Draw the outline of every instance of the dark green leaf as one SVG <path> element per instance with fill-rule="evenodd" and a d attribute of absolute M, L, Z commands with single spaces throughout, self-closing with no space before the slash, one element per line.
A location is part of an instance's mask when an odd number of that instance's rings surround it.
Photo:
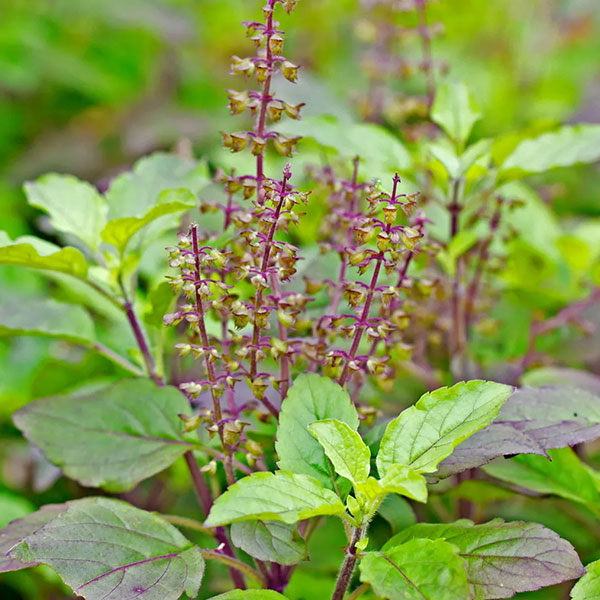
<path fill-rule="evenodd" d="M 49 460 L 62 468 L 66 475 L 87 486 L 101 487 L 114 492 L 130 489 L 140 481 L 166 468 L 193 446 L 193 437 L 182 437 L 179 414 L 192 414 L 187 400 L 177 389 L 170 387 L 158 387 L 150 380 L 134 379 L 122 381 L 112 386 L 84 395 L 49 398 L 30 403 L 14 415 L 15 423 L 28 439 L 42 449 Z"/>
<path fill-rule="evenodd" d="M 412 525 L 416 522 L 416 516 L 411 506 L 408 501 L 396 494 L 389 494 L 383 501 L 378 510 L 378 515 L 388 522 L 391 528 L 392 533 L 396 533 Z"/>
<path fill-rule="evenodd" d="M 95 339 L 95 334 L 93 321 L 87 312 L 79 306 L 62 303 L 49 299 L 8 299 L 0 303 L 0 336 L 17 336 L 21 335 L 64 339 L 69 341 L 86 345 L 92 344 Z"/>

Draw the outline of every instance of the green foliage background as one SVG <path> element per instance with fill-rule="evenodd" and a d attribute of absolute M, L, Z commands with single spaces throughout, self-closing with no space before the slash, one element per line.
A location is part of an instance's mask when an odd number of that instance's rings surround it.
<path fill-rule="evenodd" d="M 12 237 L 32 233 L 53 240 L 44 216 L 25 202 L 21 184 L 50 171 L 73 174 L 101 186 L 140 157 L 156 150 L 169 150 L 186 138 L 192 141 L 195 154 L 215 161 L 223 159 L 218 130 L 231 128 L 224 89 L 239 84 L 228 77 L 230 54 L 246 55 L 249 46 L 239 21 L 257 16 L 260 3 L 237 0 L 3 0 L 0 13 L 0 227 Z M 470 84 L 486 117 L 476 126 L 475 137 L 504 136 L 507 146 L 512 146 L 511 132 L 543 133 L 560 123 L 600 122 L 600 11 L 595 0 L 444 0 L 430 9 L 431 19 L 443 22 L 446 34 L 434 42 L 434 56 L 447 62 L 453 76 Z M 53 486 L 56 471 L 38 455 L 32 456 L 9 420 L 11 413 L 31 400 L 75 389 L 86 379 L 88 389 L 114 379 L 114 369 L 108 361 L 53 340 L 25 337 L 0 339 L 0 526 L 36 506 L 88 493 L 63 477 Z M 361 11 L 356 0 L 302 0 L 292 17 L 284 17 L 282 26 L 287 32 L 286 50 L 302 68 L 302 77 L 292 96 L 307 103 L 304 116 L 328 114 L 352 118 L 355 101 L 367 86 L 359 67 L 361 45 L 354 34 Z M 503 504 L 502 491 L 489 489 L 489 503 L 496 503 L 493 514 L 543 522 L 575 544 L 585 563 L 600 557 L 598 523 L 584 508 L 565 511 L 566 501 L 555 498 L 533 502 L 523 497 Z M 565 223 L 584 218 L 593 232 L 600 220 L 600 172 L 596 164 L 537 178 L 543 197 Z M 294 579 L 288 591 L 291 598 L 318 598 L 330 581 L 323 574 L 336 567 L 343 534 L 336 529 L 317 533 L 313 547 L 314 570 Z M 51 571 L 41 568 L 4 576 L 0 581 L 0 595 L 8 600 L 62 598 L 59 583 Z M 35 273 L 11 267 L 0 268 L 2 297 L 37 298 L 49 291 L 56 299 L 77 299 L 57 280 L 49 280 Z M 135 501 L 152 508 L 158 491 L 149 485 L 135 492 Z M 186 476 L 176 465 L 167 474 L 175 492 L 187 489 Z M 551 590 L 519 597 L 552 599 L 564 597 L 564 591 Z M 185 495 L 171 500 L 185 511 L 195 500 Z M 104 337 L 115 340 L 124 332 L 108 328 Z M 558 349 L 564 339 L 551 339 L 547 344 Z M 507 344 L 524 333 L 510 331 Z M 442 496 L 432 510 L 444 511 Z M 599 364 L 598 347 L 591 363 Z M 160 253 L 154 260 L 166 261 Z"/>

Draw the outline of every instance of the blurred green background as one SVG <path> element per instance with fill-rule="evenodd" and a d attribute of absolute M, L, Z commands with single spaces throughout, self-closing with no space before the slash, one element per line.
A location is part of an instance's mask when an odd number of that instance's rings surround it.
<path fill-rule="evenodd" d="M 259 17 L 261 2 L 245 0 L 0 0 L 0 227 L 13 238 L 30 232 L 48 238 L 48 225 L 41 213 L 24 202 L 23 183 L 50 171 L 73 174 L 101 186 L 145 154 L 158 150 L 170 150 L 189 139 L 197 157 L 207 157 L 216 165 L 222 156 L 219 130 L 240 128 L 228 114 L 225 89 L 244 85 L 228 76 L 230 55 L 248 56 L 252 48 L 239 21 Z M 509 135 L 515 131 L 542 132 L 559 123 L 600 122 L 600 8 L 596 0 L 443 0 L 431 6 L 430 20 L 442 22 L 445 33 L 434 41 L 434 56 L 446 62 L 453 76 L 470 84 L 486 117 L 477 126 L 476 137 Z M 78 362 L 61 343 L 33 338 L 0 339 L 0 442 L 3 446 L 0 479 L 0 527 L 16 516 L 1 508 L 15 505 L 15 491 L 28 493 L 36 505 L 80 494 L 71 481 L 49 488 L 57 473 L 38 456 L 31 457 L 24 440 L 13 429 L 8 416 L 29 400 L 65 390 L 92 374 L 98 379 L 112 372 L 109 363 L 88 354 Z M 286 34 L 286 52 L 302 69 L 299 84 L 285 87 L 287 95 L 307 103 L 304 116 L 325 114 L 352 115 L 368 84 L 359 64 L 364 47 L 355 34 L 366 12 L 357 0 L 302 0 L 293 14 L 281 20 Z M 557 172 L 537 181 L 545 199 L 564 220 L 579 216 L 600 217 L 600 173 L 597 165 Z M 63 598 L 54 586 L 39 585 L 46 577 L 55 583 L 55 577 L 42 569 L 41 575 L 11 574 L 0 583 L 1 598 Z M 576 535 L 558 500 L 546 500 L 547 524 L 593 554 L 598 538 L 590 530 L 598 525 L 583 515 Z M 0 270 L 1 294 L 40 295 L 53 284 L 37 273 L 5 267 Z M 522 499 L 511 504 L 514 515 L 539 520 L 538 505 Z M 397 85 L 400 91 L 422 91 L 424 83 L 418 79 Z M 295 590 L 309 584 L 318 598 L 318 571 L 310 581 L 294 581 Z M 558 591 L 525 597 L 561 598 Z M 173 478 L 185 489 L 185 475 L 174 473 Z M 334 553 L 330 539 L 322 563 Z"/>

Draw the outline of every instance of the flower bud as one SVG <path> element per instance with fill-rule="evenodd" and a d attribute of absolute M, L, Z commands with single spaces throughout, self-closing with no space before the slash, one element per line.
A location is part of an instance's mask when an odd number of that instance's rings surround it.
<path fill-rule="evenodd" d="M 267 328 L 269 323 L 269 309 L 262 307 L 255 311 L 255 317 L 254 322 L 256 326 L 262 329 Z"/>
<path fill-rule="evenodd" d="M 301 103 L 297 105 L 292 105 L 286 102 L 283 102 L 283 107 L 285 112 L 287 116 L 295 120 L 300 119 L 300 110 L 306 103 Z"/>
<path fill-rule="evenodd" d="M 381 253 L 388 249 L 390 241 L 390 237 L 388 233 L 384 231 L 379 231 L 377 238 L 377 247 Z"/>
<path fill-rule="evenodd" d="M 418 242 L 422 235 L 418 230 L 409 227 L 405 227 L 402 229 L 401 238 L 403 243 L 407 249 L 412 250 L 417 246 Z"/>
<path fill-rule="evenodd" d="M 255 65 L 255 75 L 257 83 L 263 83 L 266 79 L 269 72 L 269 66 L 264 62 L 260 62 Z"/>
<path fill-rule="evenodd" d="M 274 138 L 274 145 L 276 150 L 281 154 L 285 156 L 291 157 L 293 152 L 295 151 L 295 147 L 298 141 L 301 139 L 300 136 L 294 136 L 290 137 L 279 134 Z"/>
<path fill-rule="evenodd" d="M 274 122 L 278 122 L 281 118 L 284 109 L 284 105 L 282 101 L 278 100 L 274 100 L 269 102 L 267 106 L 267 111 L 270 119 Z"/>
<path fill-rule="evenodd" d="M 279 56 L 282 51 L 284 39 L 280 34 L 273 34 L 269 40 L 269 47 L 271 51 L 275 56 Z"/>
<path fill-rule="evenodd" d="M 232 60 L 231 69 L 232 73 L 237 74 L 242 74 L 248 77 L 254 72 L 255 66 L 253 62 L 248 58 L 243 59 L 236 56 L 232 56 Z"/>
<path fill-rule="evenodd" d="M 395 222 L 397 215 L 397 206 L 392 204 L 387 204 L 383 209 L 384 215 L 384 219 L 386 224 L 391 225 Z"/>
<path fill-rule="evenodd" d="M 253 155 L 258 156 L 263 154 L 265 148 L 266 142 L 264 138 L 257 136 L 253 136 L 251 139 L 251 151 Z"/>
<path fill-rule="evenodd" d="M 297 82 L 297 73 L 299 67 L 288 61 L 284 61 L 281 68 L 282 73 L 287 80 L 293 83 Z"/>
<path fill-rule="evenodd" d="M 290 314 L 281 309 L 280 308 L 277 312 L 277 316 L 280 323 L 287 328 L 292 327 L 294 321 L 294 317 Z"/>
<path fill-rule="evenodd" d="M 241 114 L 248 106 L 249 100 L 248 91 L 239 92 L 232 90 L 228 90 L 229 104 L 229 109 L 232 115 Z"/>

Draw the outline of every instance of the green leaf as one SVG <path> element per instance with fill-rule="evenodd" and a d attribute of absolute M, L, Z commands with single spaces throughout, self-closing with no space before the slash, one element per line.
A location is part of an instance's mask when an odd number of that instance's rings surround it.
<path fill-rule="evenodd" d="M 308 430 L 308 426 L 315 421 L 334 418 L 349 425 L 351 429 L 357 430 L 359 422 L 357 413 L 347 393 L 337 384 L 327 377 L 309 373 L 297 377 L 282 404 L 275 447 L 279 458 L 278 465 L 280 469 L 311 476 L 319 480 L 324 485 L 332 489 L 331 475 L 324 450 Z"/>
<path fill-rule="evenodd" d="M 413 469 L 405 465 L 394 464 L 389 466 L 384 477 L 379 481 L 385 492 L 394 493 L 408 497 L 419 502 L 426 502 L 427 498 L 427 488 L 425 478 Z"/>
<path fill-rule="evenodd" d="M 325 419 L 311 424 L 308 429 L 321 445 L 337 473 L 356 484 L 367 480 L 370 470 L 370 451 L 363 441 L 359 434 L 345 423 L 334 419 Z"/>
<path fill-rule="evenodd" d="M 300 135 L 305 140 L 311 140 L 320 148 L 326 151 L 331 151 L 340 156 L 349 159 L 359 156 L 364 160 L 364 172 L 372 176 L 380 177 L 395 171 L 408 171 L 412 165 L 411 156 L 400 140 L 380 125 L 369 123 L 357 123 L 341 121 L 331 115 L 323 115 L 314 117 L 308 117 L 299 122 L 291 120 L 281 124 L 278 130 L 287 135 Z"/>
<path fill-rule="evenodd" d="M 223 594 L 213 597 L 208 600 L 287 600 L 286 597 L 277 592 L 270 590 L 234 590 Z"/>
<path fill-rule="evenodd" d="M 576 584 L 571 591 L 571 600 L 600 600 L 600 560 L 587 565 L 586 568 L 586 573 Z"/>
<path fill-rule="evenodd" d="M 13 241 L 9 239 L 5 232 L 0 232 L 0 264 L 20 266 L 53 271 L 64 273 L 83 279 L 87 276 L 88 266 L 84 256 L 79 250 L 71 247 L 61 248 L 49 242 L 30 236 L 24 236 Z"/>
<path fill-rule="evenodd" d="M 572 545 L 550 530 L 536 523 L 514 522 L 506 523 L 499 518 L 484 524 L 474 525 L 471 521 L 463 520 L 448 524 L 417 524 L 392 537 L 382 548 L 386 552 L 410 540 L 421 541 L 425 538 L 436 540 L 442 539 L 458 548 L 459 554 L 466 563 L 469 581 L 474 589 L 474 600 L 482 600 L 512 597 L 515 593 L 535 590 L 579 577 L 582 571 L 582 565 Z"/>
<path fill-rule="evenodd" d="M 383 552 L 369 552 L 364 555 L 360 563 L 360 580 L 370 584 L 377 595 L 390 600 L 468 600 L 472 597 L 464 560 L 458 555 L 458 547 L 442 540 L 414 539 L 404 544 L 398 545 Z"/>
<path fill-rule="evenodd" d="M 378 510 L 378 516 L 382 517 L 391 527 L 392 533 L 396 533 L 416 523 L 416 516 L 409 502 L 398 495 L 394 494 L 389 494 L 381 504 Z"/>
<path fill-rule="evenodd" d="M 32 336 L 64 339 L 69 341 L 86 345 L 92 345 L 95 339 L 94 323 L 88 313 L 80 306 L 57 302 L 51 299 L 29 299 L 21 298 L 0 302 L 0 336 Z"/>
<path fill-rule="evenodd" d="M 110 207 L 109 216 L 111 220 L 126 217 L 144 217 L 155 205 L 160 193 L 167 189 L 186 188 L 195 193 L 205 187 L 210 181 L 206 164 L 201 162 L 185 160 L 173 154 L 155 153 L 138 161 L 131 172 L 124 173 L 113 180 L 106 194 L 106 199 Z"/>
<path fill-rule="evenodd" d="M 475 123 L 481 118 L 482 114 L 474 97 L 465 84 L 459 83 L 452 83 L 446 82 L 439 86 L 431 112 L 431 118 L 436 123 L 461 147 L 465 144 Z"/>
<path fill-rule="evenodd" d="M 478 234 L 471 230 L 463 230 L 453 237 L 446 250 L 438 251 L 436 257 L 450 276 L 455 276 L 457 259 L 468 251 L 478 240 Z"/>
<path fill-rule="evenodd" d="M 6 526 L 9 522 L 22 517 L 36 510 L 36 507 L 26 498 L 17 494 L 0 489 L 0 527 Z"/>
<path fill-rule="evenodd" d="M 157 205 L 149 209 L 143 217 L 123 217 L 109 221 L 101 233 L 102 240 L 115 246 L 121 255 L 125 252 L 127 245 L 136 233 L 154 221 L 164 216 L 194 208 L 196 204 L 196 199 L 193 193 L 186 189 L 179 189 L 175 190 L 165 190 L 159 196 Z"/>
<path fill-rule="evenodd" d="M 33 533 L 66 509 L 67 504 L 58 504 L 54 505 L 46 505 L 39 510 L 26 515 L 10 522 L 7 526 L 0 530 L 0 573 L 5 572 L 14 571 L 40 564 L 38 561 L 21 561 L 8 555 L 9 551 L 18 543 L 27 536 Z"/>
<path fill-rule="evenodd" d="M 253 521 L 242 521 L 231 524 L 231 538 L 234 545 L 253 557 L 263 561 L 276 562 L 283 565 L 292 565 L 304 560 L 307 556 L 306 544 L 298 532 L 296 526 L 277 521 L 270 521 L 257 520 Z"/>
<path fill-rule="evenodd" d="M 262 472 L 253 474 L 238 481 L 216 500 L 205 523 L 208 528 L 245 520 L 271 520 L 292 523 L 319 515 L 334 515 L 343 513 L 344 508 L 339 498 L 333 492 L 324 488 L 316 479 L 303 475 L 280 471 L 273 473 Z"/>
<path fill-rule="evenodd" d="M 483 468 L 488 474 L 501 480 L 536 492 L 546 494 L 553 494 L 577 502 L 596 507 L 600 501 L 600 496 L 594 479 L 571 448 L 561 448 L 548 451 L 549 459 L 544 456 L 525 454 L 509 459 L 498 459 Z"/>
<path fill-rule="evenodd" d="M 53 174 L 48 174 L 33 182 L 26 183 L 24 187 L 29 204 L 43 210 L 49 214 L 52 227 L 58 231 L 74 236 L 82 241 L 93 251 L 97 251 L 100 241 L 100 232 L 104 226 L 108 210 L 108 206 L 103 198 L 91 184 L 79 180 L 73 176 Z"/>
<path fill-rule="evenodd" d="M 475 380 L 457 384 L 449 389 L 445 387 L 426 394 L 413 406 L 402 412 L 399 417 L 389 423 L 384 434 L 377 457 L 377 466 L 380 476 L 384 477 L 392 464 L 408 465 L 419 473 L 433 473 L 439 462 L 451 454 L 455 446 L 480 429 L 490 424 L 502 405 L 512 392 L 512 387 L 497 383 Z"/>
<path fill-rule="evenodd" d="M 90 600 L 133 598 L 141 600 L 177 600 L 185 592 L 190 598 L 197 595 L 204 572 L 204 562 L 200 550 L 194 546 L 174 527 L 156 515 L 139 509 L 119 500 L 104 498 L 88 498 L 67 503 L 67 509 L 25 539 L 10 552 L 11 556 L 22 561 L 43 563 L 53 568 L 76 594 Z"/>
<path fill-rule="evenodd" d="M 506 159 L 501 166 L 498 175 L 498 179 L 503 181 L 515 179 L 561 167 L 568 167 L 584 163 L 594 163 L 600 159 L 600 125 L 581 124 L 572 126 L 565 126 L 554 132 L 544 134 L 536 138 L 523 141 L 517 147 Z"/>
<path fill-rule="evenodd" d="M 158 387 L 150 380 L 135 379 L 123 381 L 88 394 L 48 398 L 28 404 L 14 415 L 13 420 L 28 440 L 40 447 L 50 461 L 62 468 L 66 475 L 86 486 L 103 488 L 113 492 L 128 490 L 144 479 L 161 471 L 194 446 L 191 435 L 184 438 L 178 414 L 192 414 L 191 408 L 185 397 L 174 387 Z"/>

